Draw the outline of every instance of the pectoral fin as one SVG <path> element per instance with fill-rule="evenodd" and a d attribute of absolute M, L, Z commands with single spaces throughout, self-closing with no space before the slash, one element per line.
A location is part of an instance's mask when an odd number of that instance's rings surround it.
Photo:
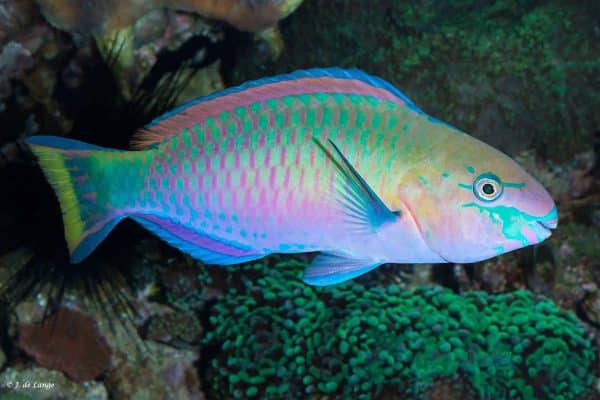
<path fill-rule="evenodd" d="M 323 253 L 316 256 L 312 262 L 304 272 L 303 281 L 309 284 L 319 286 L 326 286 L 344 282 L 368 272 L 381 265 L 381 262 L 371 259 L 355 259 L 342 254 L 328 253 Z"/>
<path fill-rule="evenodd" d="M 376 231 L 381 225 L 396 220 L 400 215 L 400 211 L 391 211 L 384 203 L 342 153 L 333 141 L 329 140 L 335 154 L 326 149 L 320 141 L 314 139 L 321 148 L 334 162 L 340 173 L 338 192 L 338 201 L 342 206 L 344 215 L 347 217 L 347 222 L 361 233 L 367 233 Z"/>

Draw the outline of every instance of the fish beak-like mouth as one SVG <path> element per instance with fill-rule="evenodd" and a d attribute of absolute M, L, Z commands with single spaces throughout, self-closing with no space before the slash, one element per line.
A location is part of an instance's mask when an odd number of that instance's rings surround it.
<path fill-rule="evenodd" d="M 552 233 L 553 228 L 546 223 L 547 222 L 536 221 L 535 225 L 531 227 L 535 230 L 533 231 L 536 232 L 537 241 L 534 243 L 538 243 L 550 237 Z"/>
<path fill-rule="evenodd" d="M 537 225 L 549 233 L 557 227 L 558 219 L 558 211 L 555 205 L 550 212 L 544 216 L 536 220 Z"/>
<path fill-rule="evenodd" d="M 554 220 L 537 221 L 537 222 L 539 225 L 547 230 L 552 230 L 556 228 L 557 226 L 557 219 L 552 219 Z"/>
<path fill-rule="evenodd" d="M 555 206 L 548 214 L 540 218 L 535 220 L 533 225 L 530 225 L 536 234 L 538 240 L 537 243 L 541 242 L 551 236 L 552 232 L 557 226 L 558 220 L 558 216 L 557 211 Z"/>

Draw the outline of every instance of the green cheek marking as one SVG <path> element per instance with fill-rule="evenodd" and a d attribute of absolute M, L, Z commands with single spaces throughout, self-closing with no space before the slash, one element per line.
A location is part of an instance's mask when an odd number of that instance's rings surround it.
<path fill-rule="evenodd" d="M 524 187 L 525 187 L 526 184 L 523 182 L 502 182 L 503 186 L 506 188 L 513 188 L 520 189 Z"/>
<path fill-rule="evenodd" d="M 475 168 L 473 166 L 469 165 L 467 165 L 466 168 L 469 173 L 474 174 L 475 172 Z"/>
<path fill-rule="evenodd" d="M 422 185 L 427 187 L 428 185 L 429 187 L 429 183 L 428 180 L 424 177 L 420 175 L 419 174 L 418 178 Z"/>
<path fill-rule="evenodd" d="M 555 219 L 557 214 L 556 207 L 543 217 L 537 217 L 522 211 L 514 207 L 502 206 L 488 207 L 482 206 L 473 202 L 464 204 L 461 207 L 475 207 L 482 213 L 487 213 L 491 221 L 496 224 L 500 223 L 502 226 L 502 232 L 505 238 L 511 240 L 518 240 L 525 246 L 531 244 L 527 238 L 522 232 L 522 228 L 526 226 L 533 230 L 538 240 L 542 241 L 544 237 L 542 234 L 543 232 L 532 222 L 550 220 Z"/>
<path fill-rule="evenodd" d="M 450 175 L 450 173 L 446 172 L 445 172 L 440 175 L 444 178 L 448 178 Z"/>
<path fill-rule="evenodd" d="M 500 183 L 504 188 L 508 188 L 521 189 L 526 186 L 525 182 L 510 182 L 500 181 Z M 459 183 L 458 186 L 463 189 L 471 190 L 472 191 L 473 190 L 473 186 L 474 185 L 470 184 Z M 468 171 L 472 173 L 475 171 L 473 167 L 469 166 L 467 166 Z M 445 178 L 446 178 L 450 175 L 448 173 L 444 173 L 441 175 Z"/>
<path fill-rule="evenodd" d="M 516 208 L 504 206 L 486 207 L 480 205 L 476 203 L 467 203 L 462 205 L 462 207 L 475 207 L 482 213 L 487 214 L 493 223 L 502 225 L 502 232 L 505 238 L 511 240 L 517 240 L 521 242 L 523 246 L 529 245 L 529 240 L 521 233 L 521 229 L 524 224 L 537 219 L 532 216 L 521 211 Z"/>

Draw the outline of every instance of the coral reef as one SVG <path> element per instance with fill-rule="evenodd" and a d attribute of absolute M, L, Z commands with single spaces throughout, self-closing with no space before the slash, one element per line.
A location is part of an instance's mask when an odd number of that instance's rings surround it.
<path fill-rule="evenodd" d="M 200 388 L 200 383 L 194 363 L 199 359 L 197 353 L 190 350 L 179 350 L 155 343 L 147 342 L 143 345 L 146 355 L 137 358 L 124 353 L 119 355 L 115 366 L 107 374 L 105 384 L 112 398 L 121 399 L 192 399 L 203 400 L 204 396 Z M 121 349 L 132 351 L 126 347 Z"/>
<path fill-rule="evenodd" d="M 33 62 L 31 58 L 31 51 L 19 43 L 11 41 L 3 47 L 0 57 L 0 99 L 5 99 L 10 93 L 10 81 L 24 71 L 32 66 Z"/>
<path fill-rule="evenodd" d="M 174 312 L 153 316 L 148 322 L 146 329 L 145 338 L 179 348 L 193 348 L 199 345 L 203 332 L 202 324 L 194 314 L 182 312 Z"/>
<path fill-rule="evenodd" d="M 36 360 L 39 365 L 51 369 L 55 369 L 63 372 L 76 382 L 92 380 L 109 368 L 111 360 L 112 352 L 105 339 L 98 330 L 94 319 L 78 311 L 61 308 L 49 318 L 39 324 L 19 324 L 19 332 L 18 345 Z"/>
<path fill-rule="evenodd" d="M 47 357 L 52 356 L 61 365 L 49 366 L 63 371 L 69 376 L 51 382 L 76 381 L 77 377 L 62 366 L 81 353 L 81 345 L 65 350 L 66 343 L 77 342 L 81 332 L 89 330 L 91 324 L 94 328 L 93 335 L 98 335 L 110 345 L 111 359 L 107 369 L 98 377 L 110 398 L 203 398 L 196 366 L 203 329 L 199 319 L 192 310 L 180 312 L 150 299 L 157 298 L 164 299 L 163 289 L 157 285 L 158 271 L 165 269 L 177 270 L 185 260 L 179 253 L 173 258 L 157 240 L 143 240 L 132 247 L 131 254 L 100 258 L 94 263 L 82 266 L 94 280 L 83 283 L 77 278 L 74 286 L 42 288 L 35 291 L 33 298 L 26 298 L 12 309 L 2 308 L 0 315 L 7 317 L 6 326 L 0 324 L 0 337 L 6 337 L 8 345 L 8 367 L 23 369 L 24 355 L 17 350 L 17 346 L 24 347 L 24 340 L 31 340 L 23 330 L 49 326 L 54 332 L 44 340 L 36 338 L 34 351 Z M 77 314 L 76 321 L 84 318 L 75 329 L 62 318 L 52 318 L 41 324 L 47 304 L 53 304 L 52 291 L 65 291 L 62 303 L 71 308 L 69 312 Z M 33 256 L 30 251 L 18 250 L 0 257 L 0 285 Z M 72 367 L 80 374 L 86 373 L 92 375 L 86 365 L 101 357 L 104 350 L 91 340 L 86 341 L 84 358 L 79 365 Z M 120 278 L 114 279 L 118 272 L 110 263 L 128 263 L 127 283 Z M 65 391 L 60 387 L 53 392 L 54 398 L 79 399 L 85 396 L 70 396 L 69 385 L 65 385 Z M 109 271 L 108 275 L 93 273 L 94 268 Z M 52 349 L 41 346 L 49 341 L 56 346 Z M 124 296 L 132 296 L 129 301 L 117 301 Z M 43 363 L 34 354 L 35 364 Z M 143 341 L 138 334 L 138 329 L 147 340 Z M 123 302 L 134 310 L 123 307 Z M 54 273 L 65 273 L 58 270 Z"/>
<path fill-rule="evenodd" d="M 63 121 L 64 116 L 52 95 L 64 59 L 72 50 L 72 44 L 49 26 L 43 19 L 32 1 L 25 0 L 17 2 L 1 2 L 0 7 L 0 122 L 4 126 L 0 136 L 0 146 L 24 133 L 30 134 L 38 130 L 40 122 L 52 128 L 59 126 L 69 126 L 68 121 Z"/>
<path fill-rule="evenodd" d="M 598 304 L 593 301 L 596 292 L 594 288 L 598 281 L 598 271 L 600 267 L 600 229 L 579 224 L 567 223 L 550 239 L 549 245 L 552 250 L 552 261 L 540 262 L 536 263 L 531 274 L 530 285 L 538 291 L 547 294 L 558 304 L 565 308 L 577 310 L 581 303 L 587 306 L 579 309 L 580 314 L 589 322 L 595 323 L 596 328 L 600 328 L 598 316 L 600 309 Z"/>
<path fill-rule="evenodd" d="M 206 302 L 208 298 L 214 296 L 214 293 L 206 292 L 206 287 L 211 285 L 213 282 L 211 275 L 207 273 L 206 268 L 199 268 L 197 263 L 188 258 L 187 260 L 179 261 L 175 267 L 174 263 L 177 259 L 171 259 L 171 263 L 159 267 L 160 278 L 160 285 L 163 289 L 166 303 L 174 307 L 183 311 L 190 311 L 194 309 L 200 309 Z"/>
<path fill-rule="evenodd" d="M 102 383 L 92 381 L 88 381 L 81 383 L 75 383 L 70 380 L 60 372 L 37 367 L 29 368 L 25 368 L 21 367 L 17 368 L 10 367 L 0 373 L 0 397 L 4 400 L 52 400 L 56 399 L 73 400 L 108 400 L 108 394 L 106 389 Z"/>
<path fill-rule="evenodd" d="M 440 382 L 456 386 L 456 393 L 468 392 L 471 398 L 513 398 L 582 399 L 592 392 L 593 377 L 592 368 L 596 368 L 594 347 L 573 313 L 562 311 L 549 301 L 525 291 L 496 295 L 474 292 L 457 295 L 438 287 L 423 287 L 402 291 L 396 286 L 368 287 L 356 281 L 328 288 L 315 288 L 304 285 L 299 279 L 304 263 L 284 262 L 261 271 L 265 276 L 255 280 L 245 279 L 243 288 L 233 288 L 215 305 L 210 318 L 211 326 L 206 342 L 219 348 L 207 371 L 211 396 L 218 398 L 275 398 L 279 396 L 349 398 L 421 398 Z"/>
<path fill-rule="evenodd" d="M 177 0 L 127 1 L 24 0 L 0 2 L 0 179 L 14 174 L 7 166 L 26 164 L 19 138 L 40 132 L 72 136 L 103 145 L 125 146 L 130 132 L 170 107 L 238 82 L 310 66 L 329 65 L 360 68 L 390 80 L 428 112 L 512 154 L 548 188 L 559 205 L 560 223 L 552 237 L 541 246 L 473 265 L 384 266 L 352 283 L 324 289 L 305 286 L 298 278 L 306 263 L 275 255 L 256 265 L 228 268 L 206 267 L 141 234 L 127 224 L 85 268 L 95 267 L 112 275 L 116 265 L 126 265 L 128 287 L 121 281 L 98 285 L 104 309 L 87 310 L 84 304 L 91 291 L 79 288 L 66 294 L 59 316 L 41 323 L 51 292 L 34 290 L 34 297 L 7 308 L 3 299 L 16 294 L 2 285 L 17 268 L 40 258 L 37 242 L 44 242 L 53 258 L 62 241 L 61 223 L 42 218 L 54 205 L 41 209 L 16 201 L 0 204 L 0 244 L 16 251 L 0 255 L 0 339 L 0 397 L 18 399 L 195 398 L 225 398 L 345 398 L 486 399 L 493 398 L 588 399 L 600 397 L 600 180 L 600 145 L 590 152 L 590 132 L 598 130 L 600 97 L 593 89 L 600 75 L 598 9 L 594 2 L 524 1 L 390 2 L 309 0 L 279 29 L 275 23 L 293 11 L 302 0 Z M 55 224 L 56 234 L 40 233 L 31 248 L 16 240 L 16 229 Z M 6 382 L 55 382 L 56 390 L 7 390 Z M 41 183 L 30 174 L 21 182 L 29 199 L 40 194 Z M 84 349 L 91 367 L 74 367 L 70 355 Z M 81 337 L 82 330 L 89 340 L 76 351 L 56 352 Z M 131 313 L 116 306 L 125 291 L 131 298 Z M 75 313 L 78 325 L 58 323 L 64 313 Z M 2 180 L 2 200 L 15 191 Z M 427 286 L 441 283 L 461 294 Z M 226 24 L 255 33 L 250 35 L 226 28 Z M 111 358 L 93 362 L 110 348 Z M 53 334 L 42 339 L 39 335 L 54 327 Z M 47 370 L 34 365 L 45 365 L 65 372 Z M 41 268 L 55 263 L 44 258 Z M 98 382 L 73 382 L 97 377 Z M 407 280 L 403 272 L 415 271 Z"/>
<path fill-rule="evenodd" d="M 37 0 L 45 17 L 56 27 L 65 31 L 103 35 L 130 25 L 151 10 L 166 8 L 195 12 L 212 19 L 223 20 L 241 30 L 258 31 L 274 25 L 278 20 L 287 16 L 299 6 L 302 0 L 193 0 L 184 0 L 168 1 L 164 0 L 144 1 L 126 1 L 108 0 L 96 1 L 92 4 L 84 2 L 71 0 Z"/>
<path fill-rule="evenodd" d="M 351 0 L 340 2 L 322 2 L 313 0 L 305 3 L 281 29 L 287 45 L 286 55 L 275 62 L 265 62 L 250 57 L 238 66 L 234 75 L 236 82 L 313 65 L 333 65 L 343 67 L 357 67 L 391 81 L 427 112 L 462 129 L 511 154 L 533 147 L 540 154 L 560 160 L 567 160 L 590 144 L 590 133 L 599 127 L 600 93 L 590 88 L 598 86 L 600 71 L 600 51 L 597 26 L 598 8 L 590 1 L 579 3 L 492 0 L 474 3 L 470 1 L 405 3 L 401 2 L 374 2 L 367 0 Z"/>
<path fill-rule="evenodd" d="M 148 77 L 152 70 L 163 68 L 166 75 L 161 79 L 176 79 L 185 80 L 187 75 L 191 74 L 206 58 L 206 45 L 218 42 L 223 39 L 222 31 L 216 30 L 204 19 L 197 15 L 185 12 L 177 12 L 170 10 L 155 10 L 138 19 L 135 23 L 124 28 L 96 38 L 99 50 L 102 56 L 115 75 L 123 96 L 129 99 Z M 199 74 L 192 79 L 186 78 L 195 83 L 190 89 L 195 97 L 210 93 L 223 87 L 217 70 L 213 68 Z M 162 55 L 176 53 L 182 49 L 189 53 L 188 60 L 183 62 L 184 66 L 161 66 L 159 60 Z M 190 99 L 180 94 L 176 104 Z M 178 70 L 184 76 L 167 76 Z M 209 75 L 207 79 L 203 79 L 205 75 Z M 180 70 L 187 67 L 187 71 Z"/>

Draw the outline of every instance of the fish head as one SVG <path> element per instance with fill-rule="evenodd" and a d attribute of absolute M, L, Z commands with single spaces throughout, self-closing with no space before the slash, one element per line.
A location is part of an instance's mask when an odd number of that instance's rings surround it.
<path fill-rule="evenodd" d="M 446 152 L 441 161 L 428 161 L 430 173 L 428 178 L 414 179 L 410 197 L 407 204 L 428 247 L 446 261 L 462 263 L 481 261 L 513 250 L 542 242 L 551 235 L 551 230 L 557 226 L 557 208 L 548 191 L 534 178 L 509 157 L 484 143 L 465 134 L 465 140 L 457 147 Z"/>

